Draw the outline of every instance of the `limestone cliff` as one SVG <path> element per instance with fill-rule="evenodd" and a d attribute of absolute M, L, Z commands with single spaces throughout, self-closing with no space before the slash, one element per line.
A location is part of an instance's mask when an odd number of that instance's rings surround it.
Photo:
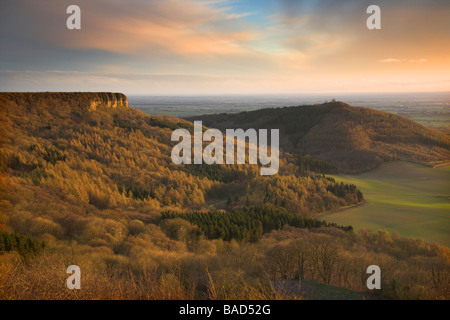
<path fill-rule="evenodd" d="M 68 108 L 81 111 L 84 110 L 93 111 L 99 106 L 114 108 L 119 106 L 128 107 L 127 97 L 121 93 L 95 92 L 4 92 L 0 94 L 0 108 L 7 103 L 13 103 L 19 106 L 25 106 L 28 108 L 32 108 L 38 106 L 45 106 L 49 109 L 60 108 Z"/>
<path fill-rule="evenodd" d="M 109 107 L 115 108 L 118 106 L 123 106 L 128 107 L 128 103 L 127 98 L 126 96 L 120 93 L 95 93 L 96 96 L 92 98 L 90 105 L 90 110 L 95 110 L 97 106 L 102 105 Z"/>

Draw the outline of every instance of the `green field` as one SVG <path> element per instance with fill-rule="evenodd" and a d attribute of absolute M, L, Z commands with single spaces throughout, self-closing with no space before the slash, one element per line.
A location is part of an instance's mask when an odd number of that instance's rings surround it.
<path fill-rule="evenodd" d="M 434 168 L 403 161 L 384 164 L 372 171 L 356 175 L 337 175 L 333 178 L 343 182 L 356 184 L 364 194 L 366 204 L 321 216 L 324 220 L 344 225 L 351 225 L 357 230 L 364 228 L 375 231 L 382 229 L 390 231 L 397 231 L 404 236 L 420 237 L 429 242 L 436 242 L 450 247 L 450 166 Z"/>

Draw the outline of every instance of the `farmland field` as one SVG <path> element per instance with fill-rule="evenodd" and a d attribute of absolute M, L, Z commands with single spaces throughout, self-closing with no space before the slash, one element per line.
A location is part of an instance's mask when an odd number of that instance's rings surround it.
<path fill-rule="evenodd" d="M 363 228 L 372 230 L 385 229 L 392 232 L 397 231 L 403 236 L 421 237 L 428 242 L 436 242 L 448 246 L 450 245 L 450 237 L 449 233 L 450 227 L 450 166 L 434 168 L 403 161 L 384 164 L 372 171 L 356 175 L 337 175 L 333 177 L 346 183 L 354 183 L 362 190 L 366 203 L 357 207 L 345 209 L 334 213 L 321 215 L 328 222 L 334 222 L 339 224 L 352 225 L 356 230 Z"/>

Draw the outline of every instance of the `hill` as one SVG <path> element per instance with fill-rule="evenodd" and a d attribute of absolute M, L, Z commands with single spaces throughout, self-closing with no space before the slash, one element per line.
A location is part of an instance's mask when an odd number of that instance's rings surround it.
<path fill-rule="evenodd" d="M 265 109 L 234 114 L 218 114 L 195 117 L 195 120 L 202 120 L 205 126 L 221 129 L 230 128 L 280 128 L 280 146 L 286 152 L 296 152 L 312 156 L 321 160 L 329 162 L 338 167 L 341 172 L 350 173 L 362 172 L 375 168 L 382 162 L 396 160 L 406 160 L 424 163 L 437 163 L 450 159 L 450 139 L 448 135 L 400 116 L 363 107 L 353 107 L 342 102 L 332 102 L 316 105 Z M 186 120 L 194 120 L 193 117 Z"/>
<path fill-rule="evenodd" d="M 173 129 L 184 128 L 193 131 L 192 123 L 170 116 L 151 116 L 129 107 L 125 95 L 117 93 L 0 93 L 0 116 L 3 144 L 0 157 L 4 177 L 15 177 L 15 182 L 24 185 L 31 185 L 46 192 L 55 193 L 59 198 L 77 205 L 92 206 L 98 210 L 139 206 L 145 203 L 147 210 L 158 212 L 161 208 L 196 209 L 210 210 L 211 200 L 218 199 L 228 203 L 224 209 L 254 205 L 268 205 L 304 215 L 309 215 L 360 201 L 361 195 L 355 186 L 342 186 L 334 181 L 315 174 L 322 166 L 320 162 L 288 156 L 283 158 L 281 175 L 260 178 L 258 165 L 174 165 L 171 160 L 171 151 L 175 143 L 170 140 Z M 297 163 L 308 163 L 308 172 L 298 167 Z"/>
<path fill-rule="evenodd" d="M 448 299 L 448 276 L 450 252 L 447 247 L 392 235 L 386 232 L 356 234 L 351 228 L 323 222 L 314 218 L 317 214 L 362 202 L 362 194 L 355 185 L 342 183 L 323 175 L 321 171 L 333 171 L 333 167 L 314 158 L 282 153 L 279 174 L 272 176 L 260 176 L 258 165 L 173 165 L 170 155 L 174 142 L 170 141 L 172 131 L 177 128 L 192 130 L 192 123 L 182 119 L 148 115 L 129 107 L 125 96 L 118 93 L 0 93 L 0 299 L 275 299 L 298 298 L 298 293 L 275 289 L 273 285 L 275 281 L 304 280 L 327 284 L 322 290 L 314 289 L 314 293 L 333 290 L 330 285 L 365 293 L 366 267 L 375 262 L 383 271 L 381 295 L 401 299 Z M 66 290 L 66 267 L 77 264 L 82 270 L 82 290 Z"/>

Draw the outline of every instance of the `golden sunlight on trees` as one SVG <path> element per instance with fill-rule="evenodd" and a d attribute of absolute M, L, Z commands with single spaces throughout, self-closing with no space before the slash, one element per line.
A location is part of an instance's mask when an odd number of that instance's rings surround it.
<path fill-rule="evenodd" d="M 374 233 L 363 230 L 356 234 L 351 227 L 325 223 L 313 218 L 317 213 L 363 202 L 363 195 L 355 185 L 341 183 L 323 174 L 336 171 L 336 167 L 312 157 L 286 153 L 281 154 L 279 175 L 260 177 L 258 165 L 175 166 L 170 159 L 172 129 L 181 128 L 192 130 L 192 123 L 182 119 L 147 115 L 120 103 L 97 103 L 103 99 L 112 99 L 115 94 L 75 93 L 0 93 L 0 299 L 302 299 L 303 292 L 282 291 L 275 283 L 305 280 L 343 287 L 365 293 L 366 266 L 377 263 L 383 271 L 381 296 L 405 299 L 449 299 L 450 250 L 446 247 L 382 231 Z M 64 285 L 67 265 L 79 265 L 83 274 L 83 291 L 70 291 Z M 303 126 L 312 125 L 324 117 L 323 112 L 312 109 Z M 286 130 L 299 140 L 306 132 L 295 135 L 296 123 L 289 121 Z M 355 129 L 352 134 L 363 140 L 361 129 Z M 93 109 L 90 98 L 98 101 Z"/>

